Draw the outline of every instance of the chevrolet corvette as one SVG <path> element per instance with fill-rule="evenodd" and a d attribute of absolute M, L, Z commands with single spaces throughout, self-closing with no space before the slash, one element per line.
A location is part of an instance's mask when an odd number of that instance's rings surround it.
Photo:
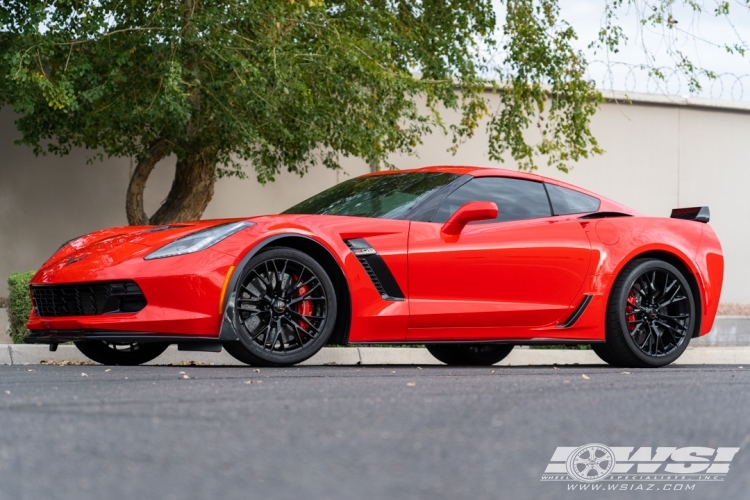
<path fill-rule="evenodd" d="M 226 351 L 242 362 L 258 366 L 289 366 L 306 360 L 328 344 L 421 344 L 440 361 L 450 365 L 491 365 L 505 358 L 516 345 L 588 344 L 601 359 L 615 366 L 658 367 L 674 362 L 686 349 L 691 339 L 709 333 L 716 315 L 723 278 L 723 256 L 720 244 L 709 224 L 709 207 L 673 209 L 671 217 L 649 217 L 616 202 L 560 181 L 532 174 L 491 168 L 446 166 L 369 174 L 343 182 L 275 215 L 150 226 L 129 226 L 102 230 L 67 242 L 37 271 L 29 286 L 33 304 L 26 343 L 47 343 L 53 351 L 59 343 L 72 341 L 88 358 L 103 364 L 136 365 L 156 359 L 171 343 L 183 350 Z"/>

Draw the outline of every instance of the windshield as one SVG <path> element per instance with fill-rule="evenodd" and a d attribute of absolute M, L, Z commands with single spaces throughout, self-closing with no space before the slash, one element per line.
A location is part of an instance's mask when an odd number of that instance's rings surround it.
<path fill-rule="evenodd" d="M 455 174 L 435 172 L 421 172 L 419 173 L 406 173 L 361 177 L 347 180 L 304 201 L 283 212 L 287 214 L 310 214 L 352 216 L 392 219 L 402 218 L 414 205 L 460 176 Z"/>

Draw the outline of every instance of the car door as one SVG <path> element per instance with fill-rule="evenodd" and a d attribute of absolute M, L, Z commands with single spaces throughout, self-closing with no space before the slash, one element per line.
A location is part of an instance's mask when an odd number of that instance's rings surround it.
<path fill-rule="evenodd" d="M 591 257 L 591 249 L 588 239 L 579 222 L 570 216 L 553 216 L 544 183 L 509 177 L 478 177 L 461 186 L 445 198 L 431 222 L 412 222 L 409 235 L 408 264 L 410 312 L 408 338 L 439 338 L 442 330 L 447 338 L 455 336 L 455 328 L 473 328 L 472 337 L 497 336 L 497 327 L 537 327 L 555 322 L 570 308 L 584 282 Z M 498 217 L 494 220 L 468 224 L 456 238 L 447 238 L 441 232 L 442 225 L 459 207 L 470 201 L 492 201 L 498 206 Z"/>

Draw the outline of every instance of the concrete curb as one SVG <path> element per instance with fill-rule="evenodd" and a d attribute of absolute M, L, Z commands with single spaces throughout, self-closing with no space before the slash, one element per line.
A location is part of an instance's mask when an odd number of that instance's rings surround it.
<path fill-rule="evenodd" d="M 441 365 L 425 348 L 373 347 L 333 347 L 324 349 L 301 365 L 308 366 L 338 365 L 342 366 L 373 365 Z M 56 352 L 49 352 L 47 345 L 0 345 L 0 364 L 9 365 L 67 364 L 92 363 L 72 345 L 61 345 Z M 536 349 L 518 347 L 497 366 L 594 365 L 605 365 L 591 350 Z M 690 347 L 675 364 L 682 365 L 698 365 L 705 364 L 718 365 L 727 364 L 750 365 L 750 347 L 721 348 L 717 347 Z M 171 346 L 160 357 L 147 364 L 154 365 L 187 365 L 246 366 L 233 358 L 226 352 L 216 353 L 178 351 L 176 346 Z"/>

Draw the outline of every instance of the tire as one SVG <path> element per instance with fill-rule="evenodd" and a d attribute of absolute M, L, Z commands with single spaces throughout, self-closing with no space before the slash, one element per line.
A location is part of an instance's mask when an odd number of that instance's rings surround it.
<path fill-rule="evenodd" d="M 592 349 L 599 358 L 606 363 L 613 366 L 618 366 L 614 358 L 611 357 L 607 351 L 607 347 L 606 344 L 596 343 L 592 343 L 591 346 Z"/>
<path fill-rule="evenodd" d="M 514 346 L 505 344 L 427 344 L 426 348 L 436 359 L 450 366 L 491 366 L 505 358 L 512 350 Z"/>
<path fill-rule="evenodd" d="M 608 303 L 606 317 L 606 344 L 595 344 L 594 351 L 605 361 L 615 366 L 641 368 L 661 367 L 672 363 L 682 355 L 698 325 L 697 311 L 691 287 L 684 275 L 675 266 L 658 259 L 635 259 L 624 268 L 614 283 Z"/>
<path fill-rule="evenodd" d="M 263 252 L 252 258 L 243 270 L 235 291 L 235 327 L 241 341 L 224 343 L 225 350 L 238 360 L 254 366 L 290 366 L 310 358 L 324 346 L 333 332 L 337 313 L 337 299 L 332 281 L 322 266 L 310 256 L 300 251 L 284 247 L 277 247 Z"/>
<path fill-rule="evenodd" d="M 76 347 L 87 357 L 96 362 L 105 365 L 136 366 L 151 361 L 163 353 L 169 345 L 168 343 L 140 343 L 122 344 L 103 341 L 99 340 L 75 342 Z"/>

